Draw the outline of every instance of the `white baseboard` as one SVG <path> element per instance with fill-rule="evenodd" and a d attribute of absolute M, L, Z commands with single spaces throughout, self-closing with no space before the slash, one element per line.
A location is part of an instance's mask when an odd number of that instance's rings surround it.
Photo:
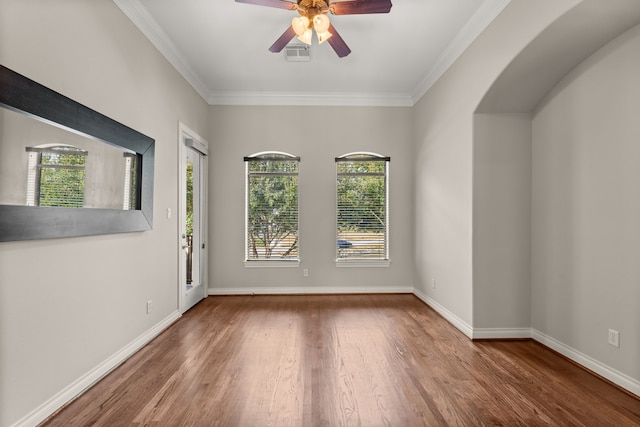
<path fill-rule="evenodd" d="M 533 339 L 561 354 L 582 366 L 590 370 L 623 388 L 640 397 L 640 381 L 614 369 L 567 345 L 537 330 L 533 329 L 532 334 Z"/>
<path fill-rule="evenodd" d="M 468 337 L 473 339 L 473 328 L 465 322 L 443 306 L 417 289 L 414 289 L 413 293 L 416 296 L 442 316 L 454 326 Z"/>
<path fill-rule="evenodd" d="M 306 295 L 321 294 L 378 294 L 405 293 L 410 294 L 414 292 L 414 287 L 275 287 L 271 288 L 255 287 L 241 287 L 237 288 L 208 288 L 208 295 L 287 295 L 302 294 Z"/>
<path fill-rule="evenodd" d="M 27 415 L 12 425 L 12 427 L 34 427 L 43 421 L 84 392 L 117 367 L 124 362 L 136 352 L 148 343 L 165 329 L 181 317 L 180 311 L 175 311 L 160 322 L 103 362 L 85 374 Z"/>
<path fill-rule="evenodd" d="M 459 318 L 444 307 L 418 290 L 414 290 L 414 294 L 437 312 L 463 333 L 473 339 L 523 339 L 530 338 L 550 348 L 589 370 L 603 377 L 622 388 L 640 397 L 640 381 L 614 369 L 591 357 L 541 332 L 531 328 L 473 328 Z"/>
<path fill-rule="evenodd" d="M 531 328 L 473 328 L 473 339 L 528 339 L 532 338 L 532 332 Z"/>

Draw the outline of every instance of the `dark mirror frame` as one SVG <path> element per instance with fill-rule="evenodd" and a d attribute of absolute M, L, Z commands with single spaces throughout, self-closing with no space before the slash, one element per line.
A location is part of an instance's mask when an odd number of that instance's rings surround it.
<path fill-rule="evenodd" d="M 138 202 L 135 210 L 45 207 L 0 205 L 0 242 L 83 236 L 152 230 L 153 208 L 154 154 L 155 140 L 144 135 L 13 71 L 0 64 L 0 106 L 23 114 L 95 140 L 135 152 L 138 158 L 137 185 Z"/>

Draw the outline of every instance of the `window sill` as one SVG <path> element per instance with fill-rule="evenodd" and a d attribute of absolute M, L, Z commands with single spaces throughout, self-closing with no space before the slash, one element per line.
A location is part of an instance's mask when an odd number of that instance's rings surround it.
<path fill-rule="evenodd" d="M 289 260 L 285 261 L 279 260 L 253 260 L 249 261 L 245 260 L 244 263 L 244 268 L 296 268 L 300 266 L 300 260 Z"/>
<path fill-rule="evenodd" d="M 336 259 L 336 267 L 359 268 L 385 268 L 390 267 L 391 260 L 373 260 L 351 259 L 352 260 L 344 259 Z"/>

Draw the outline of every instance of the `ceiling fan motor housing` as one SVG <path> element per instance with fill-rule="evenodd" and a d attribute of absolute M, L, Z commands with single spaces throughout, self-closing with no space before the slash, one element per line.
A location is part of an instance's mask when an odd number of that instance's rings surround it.
<path fill-rule="evenodd" d="M 320 14 L 325 14 L 329 12 L 329 8 L 327 2 L 324 0 L 298 0 L 298 5 L 297 9 L 301 16 L 306 16 L 311 21 L 313 21 L 313 17 Z"/>

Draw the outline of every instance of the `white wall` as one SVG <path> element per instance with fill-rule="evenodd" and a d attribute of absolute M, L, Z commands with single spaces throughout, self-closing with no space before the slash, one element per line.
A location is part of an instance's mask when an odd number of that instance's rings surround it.
<path fill-rule="evenodd" d="M 477 114 L 474 119 L 473 200 L 473 316 L 474 336 L 479 336 L 482 329 L 508 331 L 509 337 L 530 336 L 531 318 L 531 149 L 531 117 L 527 114 Z"/>
<path fill-rule="evenodd" d="M 473 115 L 478 105 L 494 81 L 520 51 L 555 19 L 580 1 L 578 0 L 549 0 L 539 1 L 513 0 L 457 61 L 414 107 L 416 176 L 416 293 L 431 304 L 468 335 L 472 335 L 473 319 L 473 144 Z M 495 310 L 493 304 L 487 309 Z M 435 288 L 431 286 L 435 278 Z"/>
<path fill-rule="evenodd" d="M 412 117 L 410 108 L 302 107 L 219 107 L 211 109 L 211 141 L 213 148 L 210 158 L 210 233 L 212 241 L 210 255 L 210 293 L 289 292 L 411 291 L 414 285 L 413 268 L 413 201 Z M 244 268 L 244 247 L 245 171 L 243 157 L 261 151 L 284 151 L 301 157 L 299 179 L 300 268 Z M 390 157 L 390 268 L 339 268 L 335 266 L 336 224 L 336 180 L 335 157 L 354 151 L 371 151 Z M 309 277 L 303 277 L 302 269 L 309 269 Z"/>
<path fill-rule="evenodd" d="M 207 137 L 208 106 L 110 0 L 0 0 L 0 63 L 155 139 L 156 145 L 154 208 L 155 212 L 154 229 L 148 232 L 0 244 L 0 425 L 7 426 L 38 410 L 52 398 L 142 335 L 177 313 L 177 257 L 178 239 L 176 217 L 168 221 L 164 213 L 167 207 L 177 212 L 178 120 Z M 153 299 L 153 312 L 147 316 L 145 309 L 148 299 Z"/>
<path fill-rule="evenodd" d="M 532 287 L 533 327 L 545 335 L 635 379 L 636 393 L 640 388 L 640 264 L 637 259 L 640 252 L 640 119 L 640 26 L 636 26 L 592 56 L 567 76 L 547 98 L 533 118 L 533 230 Z M 620 331 L 620 349 L 607 345 L 608 328 Z"/>

